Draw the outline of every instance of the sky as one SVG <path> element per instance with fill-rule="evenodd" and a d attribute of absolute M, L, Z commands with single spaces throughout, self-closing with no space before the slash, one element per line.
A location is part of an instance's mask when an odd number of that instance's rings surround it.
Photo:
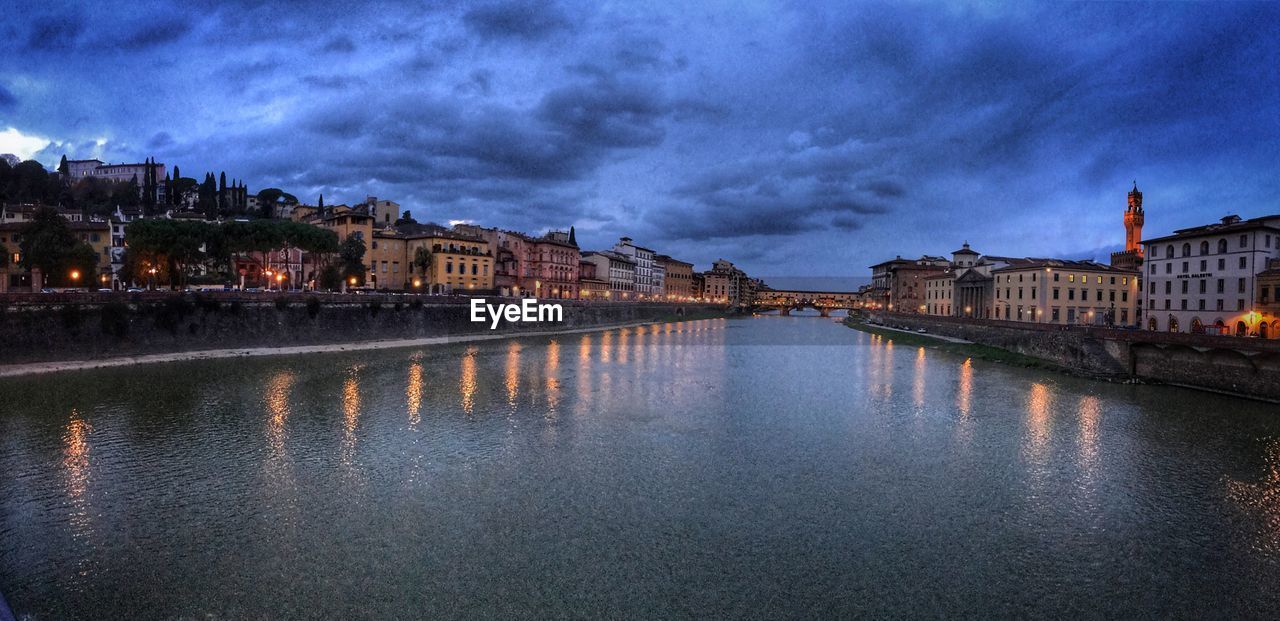
<path fill-rule="evenodd" d="M 1105 259 L 1123 243 L 1124 198 L 1135 180 L 1145 195 L 1147 237 L 1237 214 L 1248 218 L 1280 211 L 1280 4 L 1188 3 L 641 2 L 400 4 L 319 2 L 69 3 L 21 0 L 0 22 L 0 148 L 54 166 L 62 155 L 118 162 L 154 157 L 190 177 L 221 170 L 257 189 L 277 186 L 312 204 L 322 192 L 328 205 L 373 196 L 397 201 L 420 221 L 466 221 L 535 233 L 574 226 L 583 249 L 608 248 L 620 235 L 705 268 L 718 257 L 734 261 L 753 275 L 863 277 L 871 264 L 899 255 L 948 254 L 966 241 L 983 254 Z"/>

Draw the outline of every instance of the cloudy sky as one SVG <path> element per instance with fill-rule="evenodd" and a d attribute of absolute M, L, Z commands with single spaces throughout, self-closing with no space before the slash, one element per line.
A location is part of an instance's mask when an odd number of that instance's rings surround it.
<path fill-rule="evenodd" d="M 723 2 L 517 3 L 420 6 L 227 2 L 70 4 L 26 2 L 0 16 L 0 149 L 55 165 L 60 156 L 134 162 L 150 155 L 193 176 L 209 169 L 247 180 L 252 190 L 278 186 L 311 202 L 322 192 L 329 204 L 373 196 L 397 200 L 422 220 L 466 220 L 532 232 L 575 225 L 585 248 L 607 247 L 620 235 L 700 264 L 725 256 L 758 275 L 866 275 L 866 266 L 885 257 L 948 253 L 966 240 L 989 254 L 1103 258 L 1122 241 L 1121 211 L 1134 178 L 1146 195 L 1148 237 L 1234 213 L 1249 217 L 1280 210 L 1280 5 L 1231 4 Z"/>

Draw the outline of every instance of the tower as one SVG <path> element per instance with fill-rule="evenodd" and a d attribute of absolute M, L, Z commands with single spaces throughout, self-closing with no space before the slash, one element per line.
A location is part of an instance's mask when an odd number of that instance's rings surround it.
<path fill-rule="evenodd" d="M 1138 190 L 1135 179 L 1133 188 L 1128 194 L 1128 202 L 1124 217 L 1124 224 L 1126 232 L 1125 252 L 1136 252 L 1140 257 L 1142 253 L 1141 240 L 1141 234 L 1144 221 L 1144 213 L 1142 205 L 1142 193 Z"/>

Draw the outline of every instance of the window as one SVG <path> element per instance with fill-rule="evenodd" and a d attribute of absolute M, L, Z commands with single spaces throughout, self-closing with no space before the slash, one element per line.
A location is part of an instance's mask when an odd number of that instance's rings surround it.
<path fill-rule="evenodd" d="M 1217 269 L 1222 270 L 1226 269 L 1225 268 L 1225 259 L 1220 258 L 1218 261 Z"/>
<path fill-rule="evenodd" d="M 1185 274 L 1189 272 L 1189 262 L 1185 261 L 1183 262 L 1182 263 L 1182 268 L 1181 272 Z"/>
<path fill-rule="evenodd" d="M 1204 273 L 1207 269 L 1207 261 L 1205 260 L 1201 260 L 1199 266 L 1199 271 Z"/>
<path fill-rule="evenodd" d="M 1247 267 L 1247 257 L 1242 255 L 1239 259 L 1239 268 L 1242 269 L 1246 269 Z"/>
<path fill-rule="evenodd" d="M 1096 301 L 1101 302 L 1103 299 L 1103 290 L 1101 289 L 1097 289 L 1096 292 Z"/>
<path fill-rule="evenodd" d="M 1202 310 L 1200 311 L 1206 310 L 1206 302 L 1203 298 L 1198 301 L 1198 310 Z"/>
<path fill-rule="evenodd" d="M 1165 284 L 1165 294 L 1168 295 L 1172 294 L 1172 281 L 1166 281 Z"/>
<path fill-rule="evenodd" d="M 1175 256 L 1174 249 L 1175 248 L 1171 245 L 1170 245 L 1166 247 L 1166 252 L 1167 258 L 1171 258 Z"/>
<path fill-rule="evenodd" d="M 1209 244 L 1207 240 L 1201 242 L 1200 247 L 1200 255 L 1205 255 L 1209 254 Z"/>
<path fill-rule="evenodd" d="M 1075 298 L 1075 289 L 1073 288 L 1069 288 L 1068 291 L 1068 300 L 1074 300 Z"/>
<path fill-rule="evenodd" d="M 1218 248 L 1217 250 L 1218 254 L 1222 254 L 1226 253 L 1228 249 L 1227 245 L 1227 241 L 1224 239 L 1220 239 L 1218 243 Z"/>
<path fill-rule="evenodd" d="M 1166 270 L 1166 274 L 1171 274 L 1173 265 L 1172 262 L 1170 262 L 1165 264 Z"/>
<path fill-rule="evenodd" d="M 1245 306 L 1245 301 L 1242 299 L 1238 299 L 1237 307 L 1237 311 L 1243 311 Z"/>
<path fill-rule="evenodd" d="M 1217 290 L 1216 292 L 1220 294 L 1224 293 L 1225 279 L 1217 279 Z"/>
<path fill-rule="evenodd" d="M 1199 294 L 1203 294 L 1207 293 L 1207 281 L 1203 280 L 1199 280 Z"/>
<path fill-rule="evenodd" d="M 453 272 L 453 263 L 450 259 L 449 261 L 446 261 L 446 273 L 448 274 L 452 274 Z"/>
<path fill-rule="evenodd" d="M 1239 240 L 1239 245 L 1242 249 L 1247 247 L 1248 235 L 1240 235 Z"/>
<path fill-rule="evenodd" d="M 1188 293 L 1188 289 L 1189 281 L 1185 279 L 1181 281 L 1181 293 L 1184 295 Z"/>
<path fill-rule="evenodd" d="M 1060 292 L 1059 288 L 1054 287 L 1052 291 L 1052 299 L 1058 300 L 1060 296 Z M 1055 311 L 1055 315 L 1054 319 L 1056 320 L 1056 308 Z"/>
<path fill-rule="evenodd" d="M 1246 280 L 1245 278 L 1238 278 L 1238 293 L 1245 293 Z"/>
<path fill-rule="evenodd" d="M 1184 243 L 1182 250 L 1182 256 L 1186 257 L 1191 255 L 1191 245 L 1188 243 Z"/>

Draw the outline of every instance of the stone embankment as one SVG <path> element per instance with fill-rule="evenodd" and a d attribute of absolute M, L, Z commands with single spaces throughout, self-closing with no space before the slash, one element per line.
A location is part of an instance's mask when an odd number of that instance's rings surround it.
<path fill-rule="evenodd" d="M 869 322 L 958 338 L 1035 358 L 1091 376 L 1113 379 L 1133 379 L 1199 388 L 1280 402 L 1280 340 L 1170 333 L 1094 327 L 1070 326 L 879 312 L 866 315 Z"/>
<path fill-rule="evenodd" d="M 722 312 L 723 308 L 689 304 L 589 302 L 569 300 L 540 300 L 563 305 L 563 321 L 534 323 L 500 321 L 496 330 L 491 330 L 489 322 L 472 322 L 469 297 L 385 294 L 195 293 L 167 293 L 39 294 L 0 297 L 0 365 L 69 360 L 87 360 L 175 352 L 312 345 L 417 339 L 436 339 L 479 334 L 510 334 L 603 327 Z M 519 303 L 516 299 L 488 298 L 489 303 Z"/>

